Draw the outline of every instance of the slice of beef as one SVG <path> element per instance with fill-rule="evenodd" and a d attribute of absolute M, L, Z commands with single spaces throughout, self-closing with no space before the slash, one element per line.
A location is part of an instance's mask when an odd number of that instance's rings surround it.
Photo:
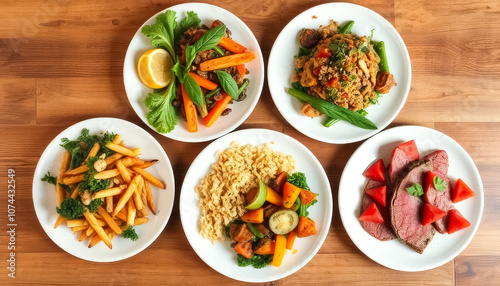
<path fill-rule="evenodd" d="M 415 144 L 413 140 L 398 145 L 392 152 L 388 168 L 388 171 L 391 184 L 394 184 L 398 179 L 401 174 L 410 163 L 415 160 L 419 159 L 418 152 Z"/>
<path fill-rule="evenodd" d="M 396 238 L 391 226 L 391 220 L 390 213 L 388 207 L 384 207 L 376 202 L 377 207 L 381 214 L 384 220 L 384 223 L 376 223 L 372 222 L 360 221 L 361 225 L 370 235 L 382 241 L 386 241 L 391 240 Z M 361 212 L 362 213 L 375 201 L 366 193 L 366 189 L 367 190 L 385 185 L 384 183 L 371 180 L 368 181 L 365 187 L 364 194 L 362 199 Z"/>
<path fill-rule="evenodd" d="M 233 223 L 230 225 L 230 229 L 229 231 L 231 240 L 237 242 L 245 242 L 253 238 L 253 234 L 250 230 L 246 224 L 243 224 Z"/>
<path fill-rule="evenodd" d="M 261 223 L 257 224 L 253 224 L 253 225 L 257 231 L 258 230 L 261 233 L 266 237 L 272 237 L 274 235 L 271 231 L 265 224 Z"/>
<path fill-rule="evenodd" d="M 408 193 L 406 189 L 416 183 L 424 186 L 426 173 L 432 169 L 432 162 L 428 160 L 420 160 L 412 163 L 408 166 L 407 171 L 400 178 L 394 186 L 394 191 L 391 202 L 391 221 L 392 227 L 395 233 L 402 242 L 419 253 L 423 253 L 428 244 L 430 243 L 436 231 L 434 227 L 430 224 L 425 226 L 422 225 L 422 216 L 424 201 L 418 197 L 413 196 Z"/>
<path fill-rule="evenodd" d="M 442 192 L 438 191 L 432 186 L 425 194 L 425 200 L 429 203 L 448 213 L 449 210 L 454 209 L 454 205 L 451 200 L 451 193 L 452 187 L 447 174 L 448 172 L 449 162 L 447 153 L 443 150 L 439 150 L 429 154 L 422 159 L 427 160 L 431 160 L 433 167 L 433 173 L 437 176 L 444 180 L 446 184 L 446 188 Z M 438 232 L 443 233 L 447 233 L 448 215 L 439 220 L 434 223 L 434 225 Z"/>

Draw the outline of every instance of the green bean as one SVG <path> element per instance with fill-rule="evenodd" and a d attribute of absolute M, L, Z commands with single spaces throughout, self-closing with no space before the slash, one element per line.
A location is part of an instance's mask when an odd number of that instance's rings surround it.
<path fill-rule="evenodd" d="M 343 26 L 338 29 L 338 33 L 341 34 L 350 34 L 353 26 L 354 25 L 354 21 L 350 20 L 352 21 L 349 21 Z"/>
<path fill-rule="evenodd" d="M 338 120 L 340 119 L 330 117 L 326 117 L 328 118 L 323 122 L 323 126 L 325 127 L 329 127 L 331 126 L 341 120 Z"/>
<path fill-rule="evenodd" d="M 380 61 L 379 66 L 381 71 L 389 73 L 389 66 L 386 53 L 385 44 L 383 41 L 381 41 L 374 45 L 374 50 L 376 51 L 380 58 Z"/>
<path fill-rule="evenodd" d="M 246 223 L 251 232 L 258 238 L 262 238 L 265 236 L 253 226 L 253 224 L 246 222 L 248 223 Z"/>

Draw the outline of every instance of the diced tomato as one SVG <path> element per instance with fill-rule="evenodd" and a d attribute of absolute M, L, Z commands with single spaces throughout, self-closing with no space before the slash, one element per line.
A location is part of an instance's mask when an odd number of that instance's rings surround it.
<path fill-rule="evenodd" d="M 455 209 L 453 209 L 448 212 L 448 219 L 449 217 L 448 226 L 448 233 L 451 234 L 462 229 L 469 227 L 471 223 L 463 217 L 459 211 Z"/>
<path fill-rule="evenodd" d="M 475 193 L 460 179 L 458 179 L 453 190 L 452 195 L 452 203 L 456 203 L 469 198 L 475 195 Z"/>
<path fill-rule="evenodd" d="M 317 68 L 316 66 L 313 70 L 313 74 L 315 74 L 317 76 L 320 74 L 321 68 L 319 65 Z"/>
<path fill-rule="evenodd" d="M 366 170 L 363 172 L 363 176 L 364 176 L 369 179 L 380 182 L 385 182 L 385 177 L 384 172 L 385 168 L 384 163 L 382 159 L 380 159 L 377 161 Z"/>
<path fill-rule="evenodd" d="M 364 212 L 359 218 L 359 220 L 369 222 L 379 223 L 383 223 L 384 221 L 375 203 L 372 203 Z"/>
<path fill-rule="evenodd" d="M 445 216 L 446 212 L 431 204 L 427 203 L 424 206 L 422 222 L 422 225 L 425 226 L 429 224 L 439 220 Z"/>
<path fill-rule="evenodd" d="M 210 28 L 212 29 L 219 26 L 223 24 L 224 23 L 217 19 L 215 20 L 214 20 Z"/>
<path fill-rule="evenodd" d="M 330 58 L 331 56 L 331 51 L 327 48 L 321 48 L 316 52 L 315 57 L 318 58 Z"/>
<path fill-rule="evenodd" d="M 338 77 L 333 77 L 324 84 L 328 87 L 335 87 L 337 85 L 338 81 Z"/>
<path fill-rule="evenodd" d="M 345 92 L 341 94 L 341 97 L 345 99 L 349 98 L 348 97 L 348 93 Z"/>
<path fill-rule="evenodd" d="M 434 180 L 435 175 L 432 171 L 428 171 L 426 175 L 425 185 L 424 192 L 424 199 L 426 203 L 430 203 L 429 202 L 427 194 L 429 190 L 434 188 L 433 178 Z"/>
<path fill-rule="evenodd" d="M 378 203 L 385 207 L 386 205 L 386 186 L 384 185 L 382 186 L 366 190 L 366 193 Z"/>

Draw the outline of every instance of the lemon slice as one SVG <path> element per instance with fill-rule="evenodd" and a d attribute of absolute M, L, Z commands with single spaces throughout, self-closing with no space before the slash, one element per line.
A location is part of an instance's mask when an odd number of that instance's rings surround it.
<path fill-rule="evenodd" d="M 173 66 L 173 61 L 171 57 L 166 50 L 162 49 L 153 49 L 144 53 L 140 58 L 138 62 L 138 74 L 140 79 L 144 84 L 150 88 L 156 89 L 165 87 L 172 81 L 173 75 L 171 70 Z"/>

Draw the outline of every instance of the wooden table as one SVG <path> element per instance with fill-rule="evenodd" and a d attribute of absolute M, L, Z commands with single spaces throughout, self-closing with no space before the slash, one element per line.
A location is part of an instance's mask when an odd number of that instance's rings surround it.
<path fill-rule="evenodd" d="M 193 159 L 209 143 L 182 143 L 158 135 L 143 124 L 127 102 L 122 80 L 122 65 L 128 43 L 139 26 L 152 15 L 165 8 L 184 1 L 132 1 L 8 0 L 1 3 L 0 52 L 0 173 L 3 198 L 0 202 L 0 258 L 3 262 L 0 283 L 65 284 L 190 284 L 240 284 L 211 269 L 196 255 L 186 240 L 179 218 L 178 198 L 182 180 Z M 346 234 L 336 209 L 329 235 L 319 252 L 303 269 L 284 279 L 267 284 L 390 284 L 468 284 L 475 285 L 496 284 L 500 283 L 500 132 L 500 31 L 500 6 L 497 0 L 469 1 L 459 4 L 455 1 L 405 1 L 370 0 L 352 2 L 365 6 L 381 14 L 394 25 L 406 43 L 411 58 L 413 73 L 411 90 L 406 104 L 391 126 L 411 124 L 434 128 L 452 137 L 466 149 L 475 162 L 482 176 L 485 193 L 484 215 L 477 234 L 463 253 L 445 265 L 429 271 L 413 273 L 398 272 L 378 265 L 359 251 Z M 36 218 L 31 197 L 33 173 L 39 158 L 47 144 L 60 132 L 70 125 L 85 119 L 104 116 L 122 118 L 140 125 L 154 136 L 166 150 L 175 170 L 176 198 L 173 215 L 161 236 L 148 248 L 139 254 L 123 261 L 111 263 L 92 263 L 73 257 L 62 250 L 47 237 Z M 290 126 L 278 112 L 265 85 L 260 101 L 252 114 L 239 129 L 262 127 L 280 131 L 301 141 L 318 157 L 327 172 L 335 199 L 343 166 L 360 143 L 337 145 L 323 143 L 307 138 Z M 221 6 L 241 18 L 255 34 L 267 59 L 274 40 L 282 28 L 301 11 L 326 1 L 303 0 L 249 1 L 222 1 L 206 1 Z M 7 277 L 8 242 L 7 223 L 7 171 L 10 167 L 16 171 L 16 212 L 18 224 L 16 246 L 16 279 Z"/>

